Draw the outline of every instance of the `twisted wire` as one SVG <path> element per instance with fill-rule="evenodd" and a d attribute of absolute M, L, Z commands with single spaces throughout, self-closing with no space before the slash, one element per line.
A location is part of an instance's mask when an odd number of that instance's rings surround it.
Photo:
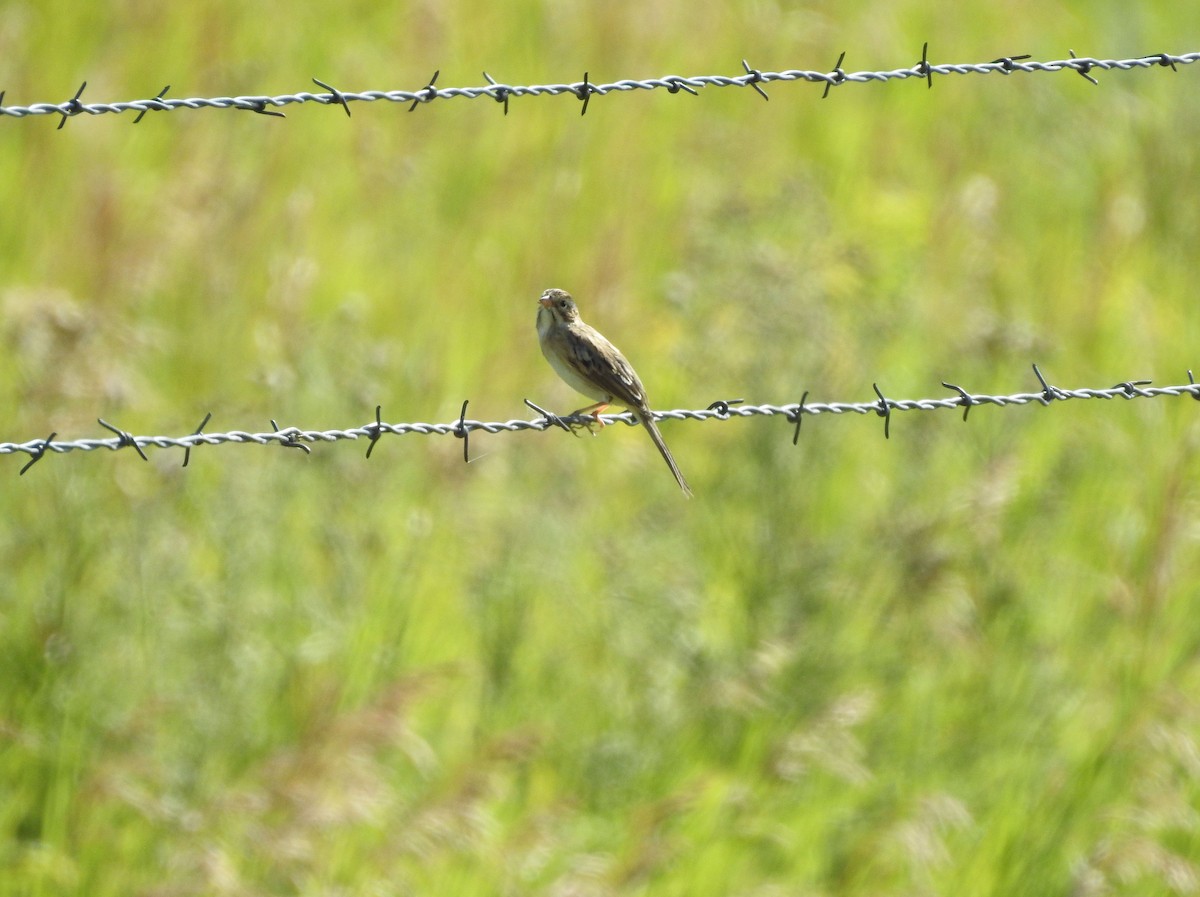
<path fill-rule="evenodd" d="M 45 455 L 132 447 L 145 460 L 144 448 L 191 450 L 196 447 L 235 444 L 279 445 L 309 451 L 308 444 L 365 439 L 369 441 L 368 458 L 377 441 L 384 435 L 452 436 L 464 439 L 464 459 L 468 458 L 466 441 L 473 432 L 497 433 L 528 431 L 543 432 L 553 427 L 569 429 L 589 424 L 591 416 L 556 416 L 526 400 L 527 405 L 542 414 L 539 418 L 488 422 L 466 418 L 466 402 L 458 420 L 445 423 L 388 423 L 381 420 L 379 407 L 374 422 L 347 429 L 314 430 L 295 427 L 280 428 L 272 420 L 272 432 L 231 431 L 219 433 L 202 433 L 207 417 L 198 432 L 181 436 L 132 435 L 101 419 L 99 423 L 116 435 L 111 437 L 56 440 L 56 433 L 47 438 L 15 442 L 0 442 L 0 455 L 23 453 L 30 456 L 21 474 Z M 808 403 L 807 394 L 799 403 L 747 405 L 740 400 L 720 400 L 703 409 L 679 409 L 655 412 L 656 420 L 722 421 L 759 416 L 781 416 L 796 427 L 796 438 L 804 416 L 874 414 L 885 418 L 885 436 L 892 413 L 900 412 L 962 409 L 965 417 L 973 406 L 1009 407 L 1036 404 L 1047 406 L 1066 400 L 1158 398 L 1188 396 L 1200 401 L 1200 384 L 1195 383 L 1189 370 L 1189 383 L 1155 388 L 1146 380 L 1127 381 L 1108 388 L 1064 389 L 1048 384 L 1035 364 L 1034 371 L 1043 387 L 1040 391 L 1000 395 L 973 394 L 954 384 L 942 383 L 954 396 L 917 399 L 889 399 L 875 386 L 878 400 L 865 402 Z M 637 424 L 631 413 L 599 415 L 603 423 Z"/>
<path fill-rule="evenodd" d="M 1176 55 L 1161 53 L 1126 59 L 1101 59 L 1071 55 L 1068 59 L 1036 61 L 1023 54 L 977 63 L 929 63 L 927 43 L 920 61 L 913 66 L 891 70 L 846 72 L 842 67 L 844 52 L 832 71 L 803 70 L 759 71 L 743 60 L 744 73 L 737 75 L 666 76 L 641 80 L 625 79 L 607 83 L 591 83 L 586 73 L 583 81 L 525 86 L 497 82 L 484 72 L 487 84 L 470 87 L 436 87 L 438 71 L 425 87 L 414 90 L 343 91 L 316 79 L 312 80 L 329 91 L 324 93 L 302 92 L 272 96 L 167 98 L 168 86 L 154 98 L 108 103 L 82 102 L 86 81 L 72 99 L 57 103 L 43 102 L 26 105 L 3 105 L 4 93 L 0 90 L 0 116 L 19 118 L 43 115 L 61 115 L 60 128 L 70 116 L 138 112 L 137 121 L 149 111 L 167 112 L 179 109 L 230 108 L 283 117 L 276 109 L 303 103 L 339 106 L 349 115 L 349 103 L 384 101 L 409 104 L 410 110 L 435 100 L 489 98 L 504 105 L 506 115 L 510 98 L 570 95 L 583 102 L 583 112 L 592 97 L 632 91 L 663 89 L 672 94 L 683 92 L 695 95 L 703 88 L 751 87 L 766 99 L 763 85 L 779 82 L 807 82 L 825 85 L 826 93 L 833 87 L 919 78 L 932 87 L 932 76 L 1037 73 L 1073 71 L 1095 83 L 1093 71 L 1126 71 L 1160 66 L 1172 68 L 1200 61 L 1200 51 Z"/>

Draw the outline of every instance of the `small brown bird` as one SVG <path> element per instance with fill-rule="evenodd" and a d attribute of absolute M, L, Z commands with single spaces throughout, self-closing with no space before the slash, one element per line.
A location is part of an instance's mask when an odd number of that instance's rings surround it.
<path fill-rule="evenodd" d="M 617 348 L 599 332 L 582 321 L 573 298 L 562 289 L 547 289 L 540 298 L 537 319 L 537 327 L 541 351 L 562 380 L 578 392 L 596 400 L 596 404 L 577 410 L 574 414 L 590 413 L 603 427 L 598 415 L 613 403 L 627 408 L 645 428 L 666 462 L 685 495 L 691 496 L 692 492 L 658 430 L 642 384 L 636 372 Z"/>

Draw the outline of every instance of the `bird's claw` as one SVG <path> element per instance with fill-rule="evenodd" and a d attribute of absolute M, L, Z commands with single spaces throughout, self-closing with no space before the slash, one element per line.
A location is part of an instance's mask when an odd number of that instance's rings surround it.
<path fill-rule="evenodd" d="M 598 428 L 603 425 L 600 422 L 589 416 L 586 420 L 582 421 L 576 420 L 569 422 L 567 425 L 572 434 L 577 437 L 581 434 L 577 431 L 586 429 L 592 436 L 595 436 Z"/>

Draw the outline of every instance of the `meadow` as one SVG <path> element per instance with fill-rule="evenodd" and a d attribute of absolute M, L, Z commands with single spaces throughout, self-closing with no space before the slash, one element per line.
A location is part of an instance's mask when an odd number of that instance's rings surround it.
<path fill-rule="evenodd" d="M 0 895 L 744 895 L 1182 895 L 1200 888 L 1200 403 L 1168 398 L 894 415 L 887 441 L 877 416 L 807 417 L 798 442 L 783 418 L 661 424 L 696 497 L 686 501 L 640 427 L 472 435 L 469 465 L 454 437 L 405 436 L 295 449 L 233 445 L 181 450 L 50 455 L 19 477 L 27 455 L 0 456 Z M 636 365 L 656 408 L 703 408 L 718 399 L 831 402 L 947 395 L 942 380 L 982 393 L 1036 391 L 1033 362 L 1059 387 L 1181 383 L 1200 364 L 1196 264 L 1200 239 L 1200 65 L 1122 72 L 991 75 L 857 86 L 769 85 L 767 103 L 748 87 L 592 96 L 585 116 L 572 96 L 436 102 L 288 108 L 286 120 L 228 109 L 92 116 L 0 120 L 0 442 L 107 435 L 97 417 L 136 433 L 189 434 L 210 411 L 209 431 L 355 427 L 372 421 L 449 421 L 533 418 L 522 399 L 565 413 L 583 404 L 543 361 L 533 328 L 538 294 L 561 286 Z M 517 3 L 292 5 L 13 2 L 0 6 L 0 83 L 7 105 L 66 100 L 87 80 L 86 101 L 270 94 L 315 90 L 313 76 L 351 91 L 478 85 L 634 78 L 807 69 L 891 69 L 914 64 L 927 40 L 932 62 L 1137 56 L 1200 50 L 1200 7 L 1178 2 L 949 3 Z"/>

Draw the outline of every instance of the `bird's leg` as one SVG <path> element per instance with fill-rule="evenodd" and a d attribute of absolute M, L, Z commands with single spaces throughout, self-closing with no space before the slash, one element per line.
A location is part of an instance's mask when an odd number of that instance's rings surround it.
<path fill-rule="evenodd" d="M 588 415 L 593 418 L 593 422 L 585 423 L 576 423 L 570 425 L 572 431 L 582 428 L 586 428 L 594 437 L 597 428 L 602 428 L 606 425 L 600 418 L 600 414 L 611 405 L 609 401 L 603 401 L 574 411 L 571 416 Z"/>

